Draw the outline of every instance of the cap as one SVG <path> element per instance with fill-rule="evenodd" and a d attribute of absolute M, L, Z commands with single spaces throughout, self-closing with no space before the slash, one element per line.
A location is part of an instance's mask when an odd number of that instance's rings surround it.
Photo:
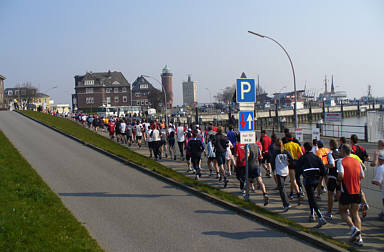
<path fill-rule="evenodd" d="M 384 152 L 381 151 L 378 156 L 378 159 L 384 160 Z"/>
<path fill-rule="evenodd" d="M 317 144 L 319 148 L 324 147 L 324 145 L 322 141 L 320 140 L 318 140 Z"/>

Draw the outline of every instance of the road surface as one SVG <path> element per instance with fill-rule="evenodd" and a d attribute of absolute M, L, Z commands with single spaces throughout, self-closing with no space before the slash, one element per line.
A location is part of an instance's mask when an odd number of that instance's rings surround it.
<path fill-rule="evenodd" d="M 108 251 L 295 251 L 316 251 L 317 249 L 311 246 L 270 228 L 256 223 L 165 183 L 105 156 L 84 146 L 14 112 L 0 111 L 0 127 L 14 145 L 36 170 L 44 180 L 60 197 L 77 219 L 85 225 L 93 237 L 98 240 L 99 244 Z"/>

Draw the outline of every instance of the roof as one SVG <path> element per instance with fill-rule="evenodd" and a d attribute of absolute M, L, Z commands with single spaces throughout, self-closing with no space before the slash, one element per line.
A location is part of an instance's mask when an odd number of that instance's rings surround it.
<path fill-rule="evenodd" d="M 129 83 L 121 72 L 113 71 L 114 72 L 109 71 L 107 72 L 97 72 L 99 73 L 87 72 L 85 75 L 81 76 L 75 75 L 76 82 L 81 82 L 85 80 L 94 80 L 95 82 L 95 86 L 98 85 L 113 85 L 111 84 L 118 85 L 129 85 Z"/>
<path fill-rule="evenodd" d="M 1 75 L 0 74 L 0 79 L 5 80 L 7 78 L 5 77 Z"/>
<path fill-rule="evenodd" d="M 41 98 L 49 97 L 49 96 L 43 93 L 38 93 L 37 92 L 36 97 Z"/>
<path fill-rule="evenodd" d="M 148 89 L 145 90 L 150 90 L 157 89 L 143 76 L 139 76 L 132 84 L 132 91 L 134 92 L 140 90 L 140 85 L 145 84 L 147 84 L 148 85 Z"/>

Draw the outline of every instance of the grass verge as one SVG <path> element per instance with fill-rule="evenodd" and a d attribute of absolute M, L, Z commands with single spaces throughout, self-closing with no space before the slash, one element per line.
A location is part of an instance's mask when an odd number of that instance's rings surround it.
<path fill-rule="evenodd" d="M 13 146 L 0 129 L 0 230 L 0 251 L 103 251 L 87 231 L 64 206 L 58 197 L 50 189 L 30 165 Z"/>
<path fill-rule="evenodd" d="M 162 175 L 194 188 L 241 207 L 262 215 L 289 226 L 297 230 L 311 234 L 322 239 L 327 242 L 348 250 L 351 251 L 357 251 L 355 248 L 344 242 L 339 241 L 316 231 L 307 228 L 294 221 L 272 212 L 251 202 L 247 202 L 240 198 L 230 193 L 224 192 L 207 184 L 197 181 L 177 172 L 170 168 L 164 166 L 159 163 L 133 151 L 111 140 L 81 126 L 75 122 L 62 118 L 48 115 L 43 113 L 32 111 L 19 111 L 22 113 L 70 135 L 95 146 L 132 162 L 136 164 L 147 168 Z"/>

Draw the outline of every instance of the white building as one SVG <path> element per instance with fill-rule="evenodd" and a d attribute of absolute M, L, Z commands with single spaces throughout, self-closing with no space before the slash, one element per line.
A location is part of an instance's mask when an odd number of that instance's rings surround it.
<path fill-rule="evenodd" d="M 183 104 L 188 106 L 192 106 L 196 104 L 197 102 L 197 87 L 196 82 L 195 82 L 191 80 L 191 76 L 189 74 L 188 79 L 189 80 L 182 83 L 183 91 Z"/>

